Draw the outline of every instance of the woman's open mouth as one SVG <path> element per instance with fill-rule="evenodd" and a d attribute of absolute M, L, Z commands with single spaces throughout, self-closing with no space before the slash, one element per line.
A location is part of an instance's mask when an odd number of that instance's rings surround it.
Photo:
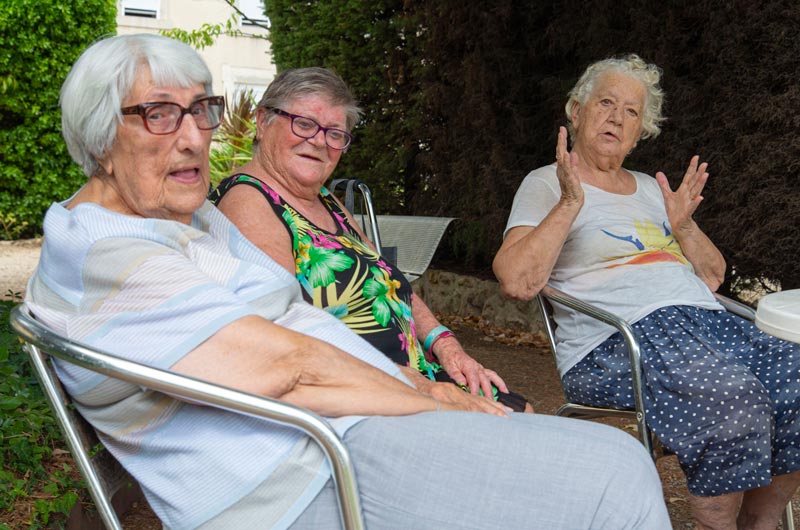
<path fill-rule="evenodd" d="M 196 182 L 200 179 L 200 172 L 198 168 L 195 167 L 191 168 L 180 169 L 169 173 L 170 178 L 186 184 L 192 184 Z"/>

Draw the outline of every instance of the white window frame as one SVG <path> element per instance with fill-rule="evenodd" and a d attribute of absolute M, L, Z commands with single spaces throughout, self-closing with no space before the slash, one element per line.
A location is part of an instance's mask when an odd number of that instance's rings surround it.
<path fill-rule="evenodd" d="M 243 17 L 241 21 L 242 25 L 255 25 L 254 22 L 263 25 L 269 25 L 269 21 L 264 13 L 264 7 L 263 0 L 237 0 L 237 6 L 239 10 L 247 16 L 250 20 L 246 19 Z"/>
<path fill-rule="evenodd" d="M 161 4 L 160 0 L 121 0 L 121 11 L 124 16 L 133 16 L 137 17 L 158 19 L 161 18 Z"/>

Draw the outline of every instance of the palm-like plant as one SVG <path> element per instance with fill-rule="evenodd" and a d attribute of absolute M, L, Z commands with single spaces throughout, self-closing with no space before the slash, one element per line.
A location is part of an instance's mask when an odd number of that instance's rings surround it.
<path fill-rule="evenodd" d="M 256 103 L 251 90 L 238 92 L 233 102 L 226 101 L 226 110 L 224 119 L 214 135 L 210 157 L 211 183 L 215 186 L 222 180 L 231 174 L 235 168 L 249 161 L 252 156 L 253 141 L 256 129 Z"/>

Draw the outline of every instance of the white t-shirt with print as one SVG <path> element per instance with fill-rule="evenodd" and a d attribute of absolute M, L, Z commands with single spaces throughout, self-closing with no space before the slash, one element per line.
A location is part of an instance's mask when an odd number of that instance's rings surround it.
<path fill-rule="evenodd" d="M 636 191 L 628 196 L 610 193 L 583 182 L 584 204 L 573 224 L 547 284 L 617 315 L 632 323 L 638 321 L 660 307 L 675 305 L 689 305 L 709 309 L 722 309 L 709 289 L 695 273 L 692 266 L 685 258 L 676 239 L 672 235 L 660 188 L 653 176 L 631 171 L 636 180 Z M 554 315 L 557 324 L 558 368 L 562 376 L 592 350 L 616 332 L 615 328 L 567 308 L 556 305 Z M 559 200 L 561 194 L 554 164 L 536 169 L 525 178 L 516 194 L 505 233 L 517 226 L 538 226 Z"/>

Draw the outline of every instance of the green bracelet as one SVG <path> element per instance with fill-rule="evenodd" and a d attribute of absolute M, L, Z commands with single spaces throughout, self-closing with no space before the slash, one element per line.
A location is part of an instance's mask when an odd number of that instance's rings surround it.
<path fill-rule="evenodd" d="M 452 331 L 448 328 L 446 326 L 440 325 L 431 330 L 424 341 L 423 348 L 424 352 L 429 352 L 435 342 L 440 336 L 444 334 L 448 334 L 447 336 L 453 335 Z"/>

